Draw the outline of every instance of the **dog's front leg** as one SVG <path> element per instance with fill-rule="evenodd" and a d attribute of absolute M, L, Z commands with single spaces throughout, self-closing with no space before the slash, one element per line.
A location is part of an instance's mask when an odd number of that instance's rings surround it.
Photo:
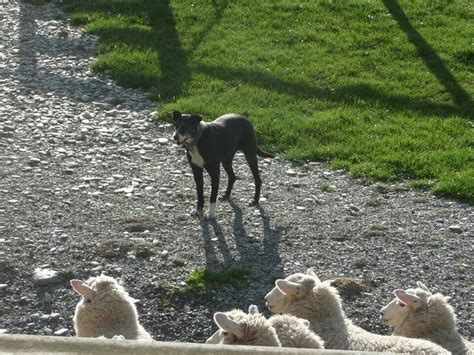
<path fill-rule="evenodd" d="M 190 162 L 196 186 L 197 194 L 197 205 L 196 210 L 192 211 L 191 215 L 199 217 L 199 218 L 203 216 L 204 201 L 203 188 L 203 168 L 197 166 Z M 188 160 L 190 160 L 189 153 L 188 155 Z"/>
<path fill-rule="evenodd" d="M 220 163 L 210 164 L 205 166 L 206 171 L 209 173 L 211 180 L 211 191 L 209 211 L 208 210 L 207 217 L 210 218 L 215 218 L 216 214 L 216 203 L 218 192 L 219 187 L 220 169 Z"/>

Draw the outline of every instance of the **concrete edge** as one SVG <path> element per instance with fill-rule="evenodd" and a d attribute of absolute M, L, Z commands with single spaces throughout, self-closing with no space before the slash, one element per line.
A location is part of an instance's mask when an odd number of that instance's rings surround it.
<path fill-rule="evenodd" d="M 66 337 L 8 334 L 0 334 L 0 354 L 7 354 L 114 354 L 118 353 L 127 354 L 141 354 L 180 355 L 202 355 L 235 354 L 243 355 L 248 354 L 285 354 L 289 355 L 296 354 L 374 354 L 376 353 L 335 350 L 301 349 L 252 346 L 216 345 L 206 344 L 151 341 L 116 340 L 92 338 Z"/>

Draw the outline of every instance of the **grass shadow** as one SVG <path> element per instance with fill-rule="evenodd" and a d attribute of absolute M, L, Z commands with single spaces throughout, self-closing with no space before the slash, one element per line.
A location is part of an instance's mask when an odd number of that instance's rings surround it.
<path fill-rule="evenodd" d="M 219 24 L 222 18 L 225 11 L 229 4 L 229 0 L 223 0 L 219 1 L 215 0 L 212 0 L 212 4 L 214 9 L 214 13 L 212 18 L 208 19 L 208 21 L 204 28 L 198 33 L 192 41 L 190 46 L 190 50 L 188 51 L 190 54 L 194 52 L 204 40 L 214 27 Z"/>
<path fill-rule="evenodd" d="M 471 97 L 457 81 L 448 69 L 436 52 L 416 29 L 412 24 L 400 5 L 398 4 L 397 0 L 383 0 L 383 3 L 386 7 L 392 16 L 397 22 L 400 28 L 404 31 L 407 36 L 409 41 L 416 47 L 418 54 L 428 68 L 451 95 L 454 102 L 457 106 L 472 110 L 473 104 Z"/>
<path fill-rule="evenodd" d="M 161 84 L 160 91 L 164 90 L 161 95 L 167 98 L 173 98 L 181 95 L 184 84 L 191 80 L 191 72 L 187 63 L 187 56 L 181 44 L 174 17 L 169 0 L 145 0 L 146 8 L 148 12 L 148 16 L 153 29 L 153 33 L 159 40 L 155 42 L 155 47 L 159 54 L 162 76 L 159 84 Z"/>
<path fill-rule="evenodd" d="M 384 93 L 379 90 L 364 83 L 343 86 L 335 89 L 314 87 L 303 82 L 293 82 L 282 79 L 277 76 L 258 70 L 243 68 L 229 68 L 217 66 L 205 65 L 196 65 L 197 71 L 221 80 L 238 82 L 293 96 L 298 99 L 309 99 L 316 98 L 336 102 L 342 102 L 354 105 L 364 106 L 367 101 L 381 104 L 391 110 L 418 112 L 430 116 L 448 116 L 457 115 L 469 118 L 474 118 L 474 113 L 472 107 L 464 109 L 450 104 L 434 103 L 429 101 L 417 100 L 405 95 L 392 95 Z"/>
<path fill-rule="evenodd" d="M 93 67 L 99 71 L 109 70 L 111 75 L 119 84 L 130 87 L 154 88 L 159 94 L 159 98 L 168 101 L 180 96 L 185 84 L 191 80 L 191 72 L 188 65 L 187 56 L 180 40 L 173 11 L 169 0 L 138 0 L 131 2 L 113 2 L 102 0 L 93 1 L 75 0 L 62 5 L 64 10 L 77 16 L 75 22 L 79 24 L 89 24 L 89 31 L 100 36 L 102 56 L 98 57 Z M 99 16 L 100 20 L 95 22 L 95 16 Z"/>

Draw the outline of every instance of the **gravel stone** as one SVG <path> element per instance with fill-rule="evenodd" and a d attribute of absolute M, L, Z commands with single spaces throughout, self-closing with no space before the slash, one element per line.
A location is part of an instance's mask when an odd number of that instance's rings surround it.
<path fill-rule="evenodd" d="M 447 228 L 452 232 L 457 233 L 461 233 L 463 232 L 463 228 L 459 225 L 452 225 Z"/>
<path fill-rule="evenodd" d="M 33 283 L 37 286 L 46 286 L 48 285 L 57 283 L 62 281 L 63 277 L 60 273 L 56 271 L 51 269 L 39 267 L 35 269 L 33 276 Z"/>
<path fill-rule="evenodd" d="M 53 333 L 56 336 L 64 336 L 68 335 L 69 331 L 67 328 L 62 328 L 58 330 Z"/>
<path fill-rule="evenodd" d="M 253 178 L 242 154 L 235 154 L 234 169 L 239 178 L 235 184 L 231 202 L 219 202 L 216 220 L 199 220 L 189 216 L 196 203 L 194 183 L 184 150 L 172 143 L 173 124 L 156 124 L 154 110 L 159 104 L 148 100 L 144 91 L 120 88 L 105 75 L 93 73 L 89 68 L 98 50 L 98 40 L 64 20 L 65 16 L 52 3 L 36 6 L 23 2 L 5 1 L 1 4 L 0 49 L 0 284 L 9 285 L 0 298 L 0 328 L 13 333 L 73 335 L 72 316 L 79 297 L 66 281 L 72 278 L 86 279 L 100 271 L 121 278 L 131 296 L 141 300 L 138 309 L 141 322 L 156 340 L 202 342 L 216 329 L 211 318 L 214 312 L 246 307 L 253 302 L 267 315 L 263 297 L 273 287 L 275 278 L 312 267 L 322 280 L 348 278 L 339 285 L 349 297 L 344 298 L 344 310 L 355 323 L 375 333 L 389 334 L 390 330 L 379 319 L 379 309 L 393 297 L 393 289 L 415 286 L 416 281 L 422 281 L 433 290 L 452 297 L 450 302 L 457 314 L 460 332 L 468 338 L 474 326 L 469 301 L 474 281 L 472 232 L 474 228 L 474 210 L 469 204 L 433 196 L 426 192 L 407 188 L 408 183 L 398 182 L 383 185 L 350 178 L 341 171 L 331 171 L 326 164 L 314 162 L 301 166 L 279 159 L 261 159 L 262 199 L 259 207 L 247 207 L 254 190 Z M 198 267 L 218 272 L 239 268 L 252 272 L 247 283 L 215 285 L 196 293 L 181 292 L 188 277 Z M 206 206 L 209 196 L 210 180 L 205 176 Z M 226 173 L 221 173 L 221 193 L 226 189 Z M 32 270 L 42 270 L 35 273 L 34 288 L 31 284 Z M 44 314 L 49 316 L 47 321 L 38 321 Z M 56 312 L 62 316 L 51 317 Z"/>

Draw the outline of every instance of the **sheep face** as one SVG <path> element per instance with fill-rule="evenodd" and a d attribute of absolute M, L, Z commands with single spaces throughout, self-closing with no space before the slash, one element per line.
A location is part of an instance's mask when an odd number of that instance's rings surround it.
<path fill-rule="evenodd" d="M 397 297 L 381 309 L 380 314 L 381 312 L 381 318 L 384 323 L 390 326 L 395 327 L 403 323 L 406 318 L 410 312 L 409 307 L 407 307 L 405 303 L 401 302 Z"/>
<path fill-rule="evenodd" d="M 226 331 L 219 329 L 212 336 L 207 339 L 205 343 L 208 344 L 223 344 L 232 343 L 234 336 Z"/>
<path fill-rule="evenodd" d="M 265 297 L 267 308 L 273 313 L 279 313 L 283 314 L 288 312 L 288 307 L 291 303 L 305 298 L 309 294 L 316 284 L 321 283 L 312 270 L 308 270 L 308 274 L 298 273 L 291 275 L 284 279 L 279 279 L 275 281 L 275 286 Z"/>
<path fill-rule="evenodd" d="M 213 335 L 206 340 L 206 344 L 226 344 L 231 343 L 234 341 L 233 334 L 228 334 L 230 333 L 222 329 L 218 329 Z M 233 320 L 237 321 L 241 320 L 245 318 L 247 314 L 243 311 L 238 309 L 235 309 L 225 313 Z"/>
<path fill-rule="evenodd" d="M 392 301 L 382 308 L 380 312 L 382 321 L 386 324 L 393 327 L 399 327 L 411 313 L 427 305 L 427 299 L 430 295 L 430 293 L 422 289 L 418 288 L 419 289 L 412 289 L 402 290 L 398 289 L 394 291 L 396 297 Z"/>

